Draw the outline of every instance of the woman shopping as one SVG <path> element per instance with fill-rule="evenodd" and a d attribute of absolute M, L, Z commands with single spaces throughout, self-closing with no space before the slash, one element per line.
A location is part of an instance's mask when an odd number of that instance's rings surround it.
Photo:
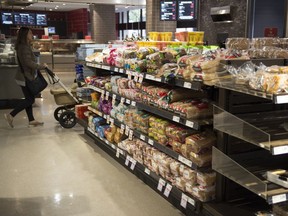
<path fill-rule="evenodd" d="M 19 67 L 15 77 L 17 83 L 21 88 L 24 95 L 25 99 L 18 103 L 14 109 L 8 114 L 3 114 L 9 126 L 12 128 L 14 127 L 13 122 L 13 118 L 20 112 L 25 109 L 29 122 L 29 126 L 37 126 L 45 124 L 34 119 L 32 106 L 35 101 L 35 96 L 27 86 L 27 82 L 30 82 L 36 79 L 37 75 L 37 71 L 42 70 L 48 67 L 46 63 L 38 64 L 32 50 L 31 43 L 33 39 L 33 35 L 31 30 L 27 27 L 21 27 L 17 35 L 17 39 L 15 45 L 15 50 L 16 50 Z"/>

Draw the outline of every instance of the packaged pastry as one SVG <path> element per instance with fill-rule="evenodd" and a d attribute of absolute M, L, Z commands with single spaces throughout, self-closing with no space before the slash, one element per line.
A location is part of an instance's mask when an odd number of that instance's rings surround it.
<path fill-rule="evenodd" d="M 172 174 L 177 177 L 180 175 L 180 163 L 174 160 L 170 163 L 170 169 Z"/>
<path fill-rule="evenodd" d="M 190 152 L 189 157 L 190 160 L 198 166 L 201 167 L 207 166 L 211 164 L 212 158 L 212 154 L 211 150 L 200 154 L 197 154 L 193 152 Z"/>
<path fill-rule="evenodd" d="M 180 153 L 181 153 L 181 149 L 182 143 L 176 141 L 171 139 L 169 139 L 169 144 L 170 146 L 171 144 L 173 151 Z"/>
<path fill-rule="evenodd" d="M 210 148 L 215 144 L 216 140 L 216 138 L 212 131 L 207 131 L 205 132 L 191 135 L 185 138 L 185 144 L 190 145 L 191 145 L 191 151 L 195 152 L 193 153 L 197 153 L 201 152 L 201 150 L 205 149 Z"/>
<path fill-rule="evenodd" d="M 184 170 L 183 174 L 183 178 L 187 181 L 191 182 L 196 183 L 196 175 L 197 175 L 195 171 L 191 169 L 188 169 L 188 168 Z"/>
<path fill-rule="evenodd" d="M 193 189 L 195 186 L 196 185 L 191 182 L 186 182 L 185 187 L 186 192 L 190 193 L 192 196 L 193 190 Z"/>
<path fill-rule="evenodd" d="M 192 153 L 192 146 L 191 145 L 183 144 L 181 146 L 181 153 L 184 157 L 189 158 L 190 156 L 191 151 Z"/>
<path fill-rule="evenodd" d="M 182 177 L 176 177 L 176 179 L 175 186 L 181 190 L 185 192 L 186 192 L 186 182 L 184 178 Z"/>
<path fill-rule="evenodd" d="M 212 200 L 215 198 L 215 188 L 214 186 L 207 188 L 202 188 L 198 186 L 194 186 L 196 187 L 193 187 L 192 191 L 192 195 L 199 199 L 200 201 L 205 202 Z"/>
<path fill-rule="evenodd" d="M 190 129 L 185 129 L 181 127 L 176 126 L 176 125 L 171 124 L 166 127 L 166 136 L 172 139 L 181 143 L 183 143 L 185 142 L 185 138 L 190 135 L 194 133 L 195 133 L 195 131 Z"/>
<path fill-rule="evenodd" d="M 216 173 L 214 172 L 197 172 L 197 183 L 200 185 L 207 186 L 211 186 L 215 184 L 216 178 Z"/>

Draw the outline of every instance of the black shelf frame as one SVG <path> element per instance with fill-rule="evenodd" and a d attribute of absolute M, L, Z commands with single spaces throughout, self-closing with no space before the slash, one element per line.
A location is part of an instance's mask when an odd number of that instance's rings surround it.
<path fill-rule="evenodd" d="M 158 188 L 161 177 L 156 174 L 141 164 L 137 162 L 129 155 L 124 151 L 120 149 L 115 145 L 110 143 L 106 140 L 98 137 L 90 130 L 86 127 L 85 133 L 96 142 L 94 143 L 103 150 L 115 160 L 140 179 L 151 188 L 164 198 L 183 213 L 188 216 L 198 216 L 201 210 L 202 206 L 202 202 L 188 195 L 177 188 L 173 185 L 168 197 L 164 195 L 165 187 L 167 183 L 172 184 L 165 181 L 165 184 L 162 184 L 162 189 Z"/>

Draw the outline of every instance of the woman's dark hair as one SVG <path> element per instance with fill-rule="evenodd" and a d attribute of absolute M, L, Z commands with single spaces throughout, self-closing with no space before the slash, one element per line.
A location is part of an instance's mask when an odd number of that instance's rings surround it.
<path fill-rule="evenodd" d="M 30 30 L 30 28 L 26 27 L 21 27 L 18 32 L 17 35 L 17 39 L 15 45 L 15 49 L 17 50 L 20 44 L 27 44 L 27 37 L 28 33 Z"/>

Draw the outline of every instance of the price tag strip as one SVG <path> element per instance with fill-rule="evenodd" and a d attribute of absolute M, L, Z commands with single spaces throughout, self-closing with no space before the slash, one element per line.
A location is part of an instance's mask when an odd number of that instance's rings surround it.
<path fill-rule="evenodd" d="M 172 120 L 175 122 L 179 123 L 180 121 L 180 117 L 178 116 L 173 116 Z"/>
<path fill-rule="evenodd" d="M 138 162 L 134 159 L 132 158 L 130 159 L 131 163 L 130 169 L 133 170 L 134 170 L 137 163 Z"/>
<path fill-rule="evenodd" d="M 169 197 L 170 193 L 172 189 L 172 185 L 168 183 L 167 184 L 164 191 L 164 195 L 167 197 Z"/>
<path fill-rule="evenodd" d="M 186 209 L 188 200 L 188 196 L 186 194 L 182 193 L 181 201 L 180 205 L 185 209 Z"/>
<path fill-rule="evenodd" d="M 178 156 L 178 160 L 189 167 L 192 167 L 192 163 L 193 165 L 192 161 L 191 161 L 180 155 Z"/>
<path fill-rule="evenodd" d="M 287 201 L 287 197 L 286 194 L 282 194 L 278 195 L 272 196 L 272 204 L 283 202 Z"/>
<path fill-rule="evenodd" d="M 157 188 L 161 193 L 163 188 L 165 186 L 166 182 L 164 179 L 160 178 L 159 179 Z"/>
<path fill-rule="evenodd" d="M 129 165 L 130 157 L 128 154 L 125 161 L 125 165 L 128 166 Z"/>
<path fill-rule="evenodd" d="M 282 146 L 274 147 L 273 150 L 273 155 L 277 155 L 284 154 L 288 153 L 288 145 L 284 145 L 286 146 Z"/>

